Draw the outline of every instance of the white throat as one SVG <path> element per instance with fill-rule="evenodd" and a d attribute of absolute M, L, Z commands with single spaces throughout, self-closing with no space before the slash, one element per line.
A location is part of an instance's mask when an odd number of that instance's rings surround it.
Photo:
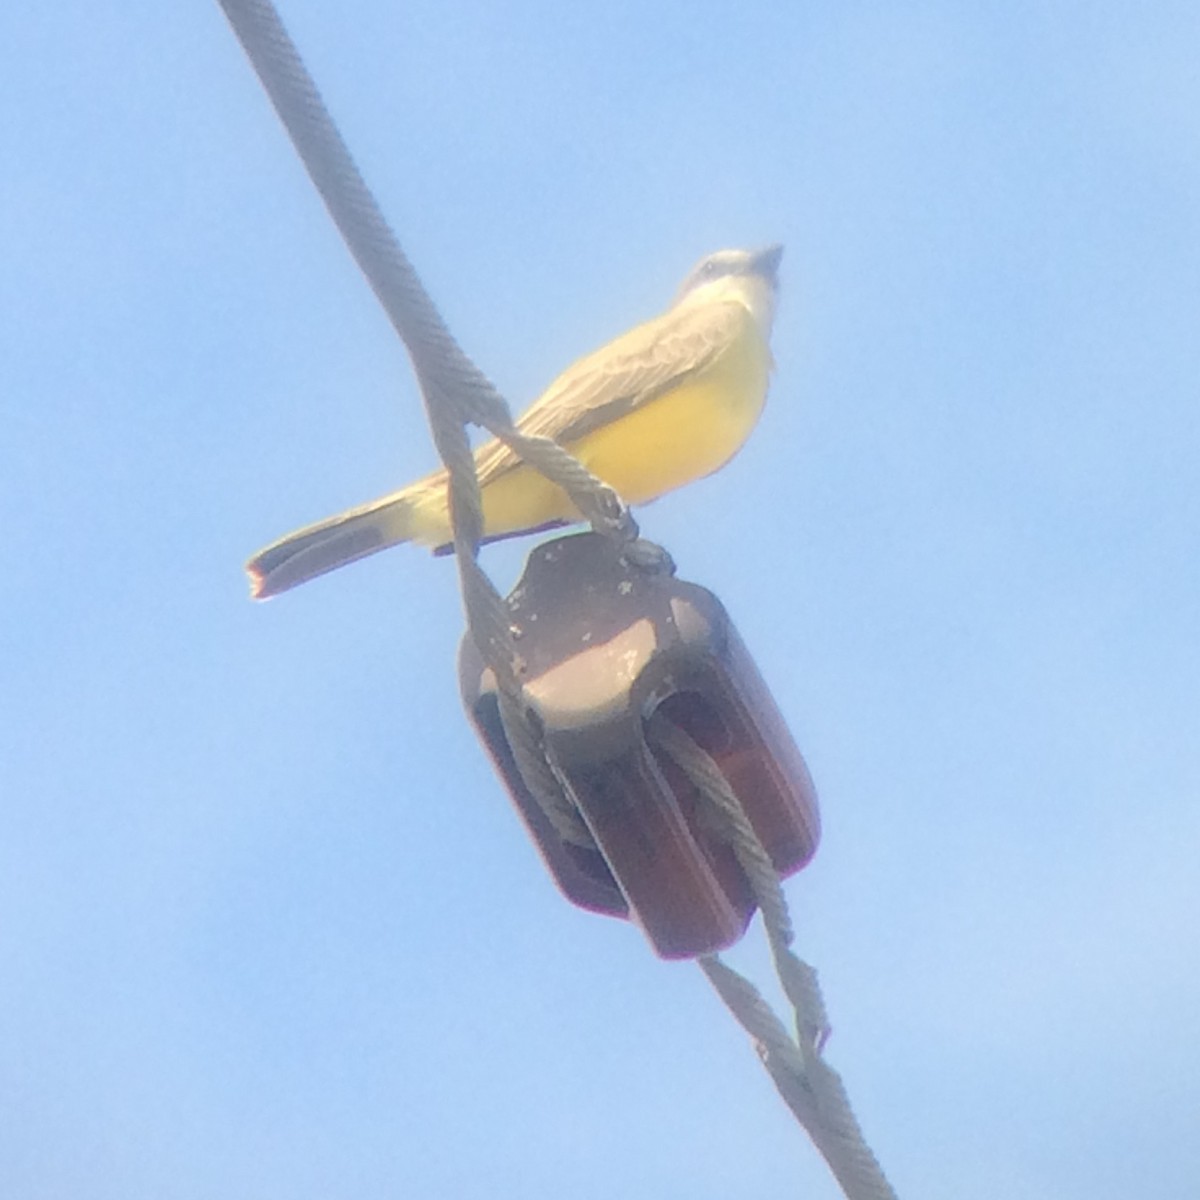
<path fill-rule="evenodd" d="M 759 275 L 733 275 L 720 278 L 691 289 L 679 301 L 680 305 L 703 305 L 725 302 L 736 302 L 742 304 L 751 314 L 765 339 L 769 339 L 774 321 L 777 299 L 777 290 Z"/>

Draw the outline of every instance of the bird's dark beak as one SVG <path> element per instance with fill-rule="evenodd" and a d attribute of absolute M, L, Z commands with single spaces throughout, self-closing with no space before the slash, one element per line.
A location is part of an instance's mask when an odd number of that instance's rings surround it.
<path fill-rule="evenodd" d="M 773 244 L 755 252 L 752 259 L 753 271 L 773 283 L 777 282 L 777 273 L 782 257 L 784 248 L 782 244 Z"/>

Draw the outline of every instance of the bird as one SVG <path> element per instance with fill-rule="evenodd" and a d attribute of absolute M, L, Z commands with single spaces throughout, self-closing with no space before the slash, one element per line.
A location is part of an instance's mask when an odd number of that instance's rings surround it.
<path fill-rule="evenodd" d="M 514 423 L 523 434 L 554 439 L 630 505 L 640 505 L 722 468 L 744 444 L 763 410 L 773 363 L 769 342 L 777 304 L 781 244 L 755 250 L 727 249 L 706 256 L 691 270 L 666 310 L 568 366 Z M 259 551 L 246 563 L 253 599 L 265 599 L 391 546 L 410 541 L 444 553 L 452 543 L 446 470 L 441 469 L 383 497 L 292 532 Z M 583 518 L 565 493 L 497 439 L 482 443 L 473 455 L 483 503 L 485 541 L 493 541 L 577 522 Z"/>

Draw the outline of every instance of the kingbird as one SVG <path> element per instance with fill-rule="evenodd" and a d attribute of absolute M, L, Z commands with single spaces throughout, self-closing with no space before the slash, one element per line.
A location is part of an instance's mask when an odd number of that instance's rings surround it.
<path fill-rule="evenodd" d="M 744 443 L 763 409 L 773 362 L 768 344 L 775 310 L 782 245 L 756 251 L 724 250 L 706 257 L 691 271 L 666 312 L 638 326 L 569 366 L 515 422 L 519 431 L 556 440 L 630 505 L 645 503 L 724 466 Z M 254 598 L 265 599 L 350 562 L 407 540 L 443 551 L 451 541 L 446 470 L 439 470 L 389 495 L 293 532 L 259 552 L 246 564 Z M 582 516 L 564 493 L 495 438 L 475 450 L 475 465 L 483 499 L 485 539 L 494 540 L 579 521 Z"/>

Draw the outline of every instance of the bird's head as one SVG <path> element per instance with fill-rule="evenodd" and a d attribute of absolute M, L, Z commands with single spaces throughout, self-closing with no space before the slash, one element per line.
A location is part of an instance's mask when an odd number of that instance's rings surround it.
<path fill-rule="evenodd" d="M 683 282 L 675 299 L 675 304 L 705 303 L 722 299 L 735 299 L 744 304 L 768 332 L 773 319 L 779 284 L 778 271 L 783 252 L 783 245 L 774 244 L 757 250 L 726 249 L 708 255 L 695 266 Z"/>

